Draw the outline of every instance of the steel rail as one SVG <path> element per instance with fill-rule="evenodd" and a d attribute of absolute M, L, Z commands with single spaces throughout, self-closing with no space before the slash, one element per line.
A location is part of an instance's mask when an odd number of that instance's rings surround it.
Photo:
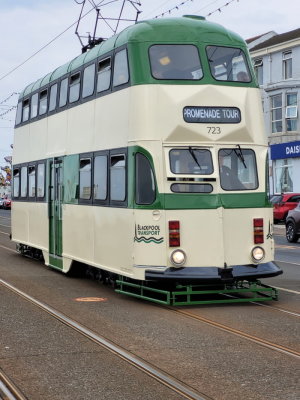
<path fill-rule="evenodd" d="M 70 318 L 46 304 L 41 302 L 10 284 L 1 279 L 0 280 L 0 284 L 41 309 L 49 314 L 61 322 L 75 330 L 81 334 L 117 356 L 135 367 L 182 396 L 187 399 L 192 400 L 212 400 L 212 398 L 196 391 L 196 390 L 163 371 L 160 370 L 141 358 L 130 353 L 121 347 L 87 328 L 76 321 Z"/>
<path fill-rule="evenodd" d="M 0 399 L 7 400 L 28 400 L 24 396 L 20 391 L 4 373 L 0 369 Z"/>
<path fill-rule="evenodd" d="M 300 359 L 300 352 L 271 342 L 266 340 L 244 332 L 217 322 L 208 319 L 197 315 L 190 312 L 178 309 L 171 307 L 165 307 L 169 310 L 176 313 L 192 319 L 197 320 L 206 324 L 214 327 L 218 329 L 235 335 L 255 343 L 272 350 Z"/>

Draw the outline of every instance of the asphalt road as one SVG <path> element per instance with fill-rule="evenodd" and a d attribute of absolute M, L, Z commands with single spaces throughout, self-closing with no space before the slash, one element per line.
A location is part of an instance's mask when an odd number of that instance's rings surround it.
<path fill-rule="evenodd" d="M 47 304 L 92 330 L 119 345 L 182 382 L 190 385 L 197 391 L 214 400 L 299 400 L 299 359 L 282 352 L 278 352 L 232 333 L 151 303 L 116 294 L 111 288 L 89 279 L 69 277 L 51 269 L 36 261 L 22 257 L 14 252 L 14 244 L 9 241 L 10 223 L 10 211 L 0 210 L 0 278 L 40 301 Z M 84 400 L 121 399 L 178 400 L 182 397 L 113 355 L 108 353 L 41 310 L 0 285 L 0 367 L 22 391 L 29 400 Z M 242 331 L 280 346 L 300 352 L 299 327 L 299 318 L 292 313 L 300 313 L 299 269 L 300 243 L 290 245 L 285 241 L 283 228 L 275 227 L 276 257 L 286 257 L 279 262 L 284 271 L 283 275 L 265 281 L 279 288 L 279 302 L 198 306 L 178 308 L 199 317 L 231 327 L 235 331 Z"/>

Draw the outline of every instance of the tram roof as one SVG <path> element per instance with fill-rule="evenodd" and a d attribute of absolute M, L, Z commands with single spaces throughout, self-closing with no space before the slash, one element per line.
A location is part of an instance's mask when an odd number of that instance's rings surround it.
<path fill-rule="evenodd" d="M 237 34 L 216 23 L 209 22 L 203 17 L 191 15 L 187 15 L 179 18 L 173 18 L 155 19 L 142 21 L 128 27 L 119 33 L 97 45 L 89 51 L 80 55 L 34 82 L 28 85 L 20 94 L 20 98 L 25 97 L 31 93 L 73 71 L 107 53 L 119 47 L 128 43 L 140 43 L 144 42 L 155 43 L 181 43 L 189 41 L 193 42 L 214 43 L 212 44 L 226 45 L 245 46 L 244 40 Z"/>

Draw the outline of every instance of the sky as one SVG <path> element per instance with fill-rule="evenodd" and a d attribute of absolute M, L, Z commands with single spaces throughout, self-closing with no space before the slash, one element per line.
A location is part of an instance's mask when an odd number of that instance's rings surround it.
<path fill-rule="evenodd" d="M 42 77 L 59 66 L 69 61 L 81 53 L 81 44 L 75 33 L 80 12 L 82 0 L 0 0 L 0 47 L 1 51 L 0 64 L 0 168 L 6 165 L 4 157 L 12 154 L 12 149 L 15 113 L 14 107 L 17 103 L 19 93 L 30 83 Z M 235 32 L 246 39 L 271 31 L 278 33 L 284 33 L 300 27 L 300 0 L 294 0 L 140 0 L 141 6 L 135 5 L 140 11 L 139 20 L 156 18 L 176 17 L 188 14 L 201 15 L 206 17 L 209 21 L 218 23 Z M 92 7 L 92 3 L 100 4 L 100 12 L 103 17 L 115 18 L 119 13 L 124 0 L 87 0 L 82 15 L 87 14 L 81 21 L 77 29 L 80 36 L 86 36 L 88 32 L 93 32 L 96 15 Z M 108 19 L 106 23 L 100 21 L 98 25 L 97 36 L 111 37 L 116 26 L 114 21 Z M 128 19 L 135 19 L 136 13 L 135 9 L 128 1 L 124 8 L 124 17 Z M 132 21 L 118 25 L 119 31 Z M 83 43 L 86 44 L 86 39 L 82 38 Z"/>

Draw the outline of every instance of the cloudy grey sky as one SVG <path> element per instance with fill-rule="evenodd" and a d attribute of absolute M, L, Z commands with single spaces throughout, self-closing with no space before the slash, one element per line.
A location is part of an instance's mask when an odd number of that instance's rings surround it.
<path fill-rule="evenodd" d="M 0 167 L 5 164 L 3 157 L 11 154 L 10 144 L 13 143 L 13 129 L 15 114 L 14 110 L 7 112 L 11 107 L 16 105 L 19 92 L 27 85 L 80 54 L 81 48 L 79 41 L 75 34 L 76 23 L 81 9 L 80 0 L 0 0 L 0 46 L 1 50 L 0 67 Z M 145 0 L 141 0 L 139 20 L 157 17 L 175 17 L 187 14 L 193 14 L 205 16 L 210 21 L 219 23 L 236 32 L 246 39 L 272 30 L 281 33 L 300 28 L 300 0 Z M 115 17 L 119 12 L 123 0 L 87 0 L 97 4 L 101 3 L 101 12 L 104 17 Z M 93 31 L 95 16 L 95 12 L 90 12 L 82 21 L 79 27 L 79 33 L 83 35 Z M 111 36 L 112 29 L 102 22 L 99 26 L 98 34 L 106 37 Z M 134 18 L 135 10 L 128 4 L 125 9 L 125 17 Z M 87 4 L 84 13 L 88 12 L 92 8 L 91 4 Z"/>

